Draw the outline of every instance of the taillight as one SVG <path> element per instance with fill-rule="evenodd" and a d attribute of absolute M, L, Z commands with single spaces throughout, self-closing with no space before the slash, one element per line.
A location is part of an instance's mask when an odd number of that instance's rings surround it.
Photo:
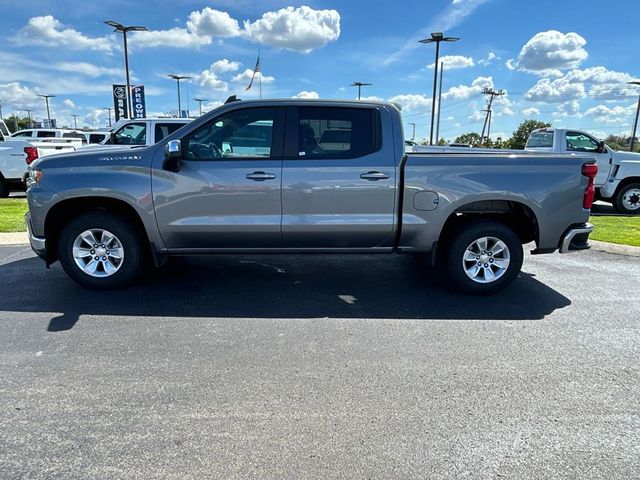
<path fill-rule="evenodd" d="M 27 156 L 25 160 L 28 165 L 29 165 L 38 158 L 38 151 L 36 147 L 28 146 L 29 147 L 24 147 L 24 152 L 25 152 Z"/>
<path fill-rule="evenodd" d="M 595 178 L 598 172 L 598 168 L 596 164 L 584 164 L 582 167 L 582 175 L 588 177 L 588 184 L 584 194 L 583 204 L 583 208 L 587 209 L 591 209 L 592 206 L 595 199 Z"/>

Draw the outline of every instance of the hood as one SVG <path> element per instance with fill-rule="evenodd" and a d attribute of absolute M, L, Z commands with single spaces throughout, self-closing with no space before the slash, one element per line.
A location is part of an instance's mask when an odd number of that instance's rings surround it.
<path fill-rule="evenodd" d="M 622 162 L 629 163 L 629 162 L 634 163 L 640 163 L 640 153 L 620 151 L 614 151 L 614 163 L 618 163 Z"/>
<path fill-rule="evenodd" d="M 111 146 L 103 147 L 99 148 L 84 148 L 68 153 L 63 153 L 42 157 L 31 164 L 32 168 L 68 168 L 90 166 L 108 165 L 116 163 L 122 165 L 132 164 L 137 165 L 150 162 L 152 156 L 148 152 L 154 147 L 138 146 L 133 147 Z"/>

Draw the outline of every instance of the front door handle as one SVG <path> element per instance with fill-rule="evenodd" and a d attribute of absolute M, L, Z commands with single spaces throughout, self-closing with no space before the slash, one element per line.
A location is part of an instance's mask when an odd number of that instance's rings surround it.
<path fill-rule="evenodd" d="M 366 173 L 361 173 L 360 178 L 367 180 L 374 181 L 386 179 L 390 178 L 388 174 L 376 171 L 371 171 Z"/>
<path fill-rule="evenodd" d="M 252 180 L 257 181 L 261 181 L 275 179 L 277 175 L 269 173 L 268 173 L 261 171 L 257 171 L 246 175 L 246 178 Z"/>

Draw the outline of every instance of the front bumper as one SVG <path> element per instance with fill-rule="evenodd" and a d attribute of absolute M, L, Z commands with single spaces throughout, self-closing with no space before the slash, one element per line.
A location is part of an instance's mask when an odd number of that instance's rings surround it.
<path fill-rule="evenodd" d="M 41 258 L 46 260 L 47 256 L 46 239 L 41 237 L 34 236 L 32 229 L 30 213 L 25 214 L 25 219 L 28 229 L 28 233 L 30 245 L 33 251 Z"/>
<path fill-rule="evenodd" d="M 593 229 L 593 225 L 589 223 L 585 223 L 583 224 L 573 225 L 566 231 L 562 238 L 559 249 L 559 253 L 567 253 L 573 251 L 585 250 L 590 248 L 590 244 L 588 242 L 588 238 Z"/>

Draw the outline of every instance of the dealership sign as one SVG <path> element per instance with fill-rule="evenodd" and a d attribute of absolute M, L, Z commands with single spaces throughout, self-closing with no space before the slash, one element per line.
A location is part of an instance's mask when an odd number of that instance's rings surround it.
<path fill-rule="evenodd" d="M 131 116 L 134 118 L 146 118 L 146 109 L 145 94 L 144 85 L 131 86 L 131 98 L 133 115 Z"/>
<path fill-rule="evenodd" d="M 129 118 L 128 111 L 127 94 L 127 89 L 126 85 L 113 85 L 113 95 L 115 118 L 116 122 L 122 119 Z"/>

